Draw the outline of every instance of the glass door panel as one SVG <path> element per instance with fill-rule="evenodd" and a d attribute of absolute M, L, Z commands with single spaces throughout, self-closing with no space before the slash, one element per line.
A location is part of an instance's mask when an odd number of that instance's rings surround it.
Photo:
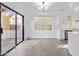
<path fill-rule="evenodd" d="M 22 16 L 18 14 L 17 15 L 17 44 L 21 42 L 22 40 Z"/>
<path fill-rule="evenodd" d="M 12 11 L 2 6 L 1 7 L 2 10 L 1 15 L 1 28 L 3 29 L 3 33 L 1 35 L 1 50 L 2 54 L 6 53 L 8 50 L 12 49 L 15 45 L 15 13 Z"/>

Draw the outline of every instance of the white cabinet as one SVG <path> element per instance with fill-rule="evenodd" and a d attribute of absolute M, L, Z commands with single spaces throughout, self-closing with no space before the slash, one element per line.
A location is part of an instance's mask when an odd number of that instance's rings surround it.
<path fill-rule="evenodd" d="M 79 32 L 69 32 L 68 35 L 68 44 L 69 52 L 74 56 L 79 56 Z"/>
<path fill-rule="evenodd" d="M 60 30 L 58 31 L 57 32 L 57 39 L 60 40 L 64 40 L 65 38 L 64 30 Z"/>

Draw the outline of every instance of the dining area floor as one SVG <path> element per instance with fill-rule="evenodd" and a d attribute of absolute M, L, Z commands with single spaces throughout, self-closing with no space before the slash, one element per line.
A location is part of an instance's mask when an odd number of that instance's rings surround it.
<path fill-rule="evenodd" d="M 16 47 L 11 51 L 4 56 L 71 56 L 71 54 L 69 52 L 68 48 L 68 44 L 67 40 L 58 40 L 55 38 L 31 38 L 29 39 L 24 41 Z"/>

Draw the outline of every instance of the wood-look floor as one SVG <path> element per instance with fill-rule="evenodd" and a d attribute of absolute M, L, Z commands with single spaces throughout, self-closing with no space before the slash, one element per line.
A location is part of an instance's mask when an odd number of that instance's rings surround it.
<path fill-rule="evenodd" d="M 70 54 L 68 50 L 68 47 L 67 40 L 60 41 L 56 39 L 52 38 L 50 39 L 46 38 L 48 39 L 41 39 L 43 38 L 38 39 L 40 38 L 34 39 L 35 38 L 27 40 L 26 40 L 19 45 L 10 52 L 7 54 L 5 55 L 8 56 L 70 56 Z"/>

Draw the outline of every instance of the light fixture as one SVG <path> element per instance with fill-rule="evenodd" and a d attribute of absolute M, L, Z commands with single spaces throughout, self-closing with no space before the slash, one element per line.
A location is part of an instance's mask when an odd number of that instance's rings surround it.
<path fill-rule="evenodd" d="M 39 11 L 42 12 L 47 12 L 47 6 L 44 1 L 43 3 L 42 1 L 42 3 L 39 8 Z"/>
<path fill-rule="evenodd" d="M 69 3 L 69 7 L 73 8 L 73 6 L 74 2 L 69 2 L 68 5 Z"/>

